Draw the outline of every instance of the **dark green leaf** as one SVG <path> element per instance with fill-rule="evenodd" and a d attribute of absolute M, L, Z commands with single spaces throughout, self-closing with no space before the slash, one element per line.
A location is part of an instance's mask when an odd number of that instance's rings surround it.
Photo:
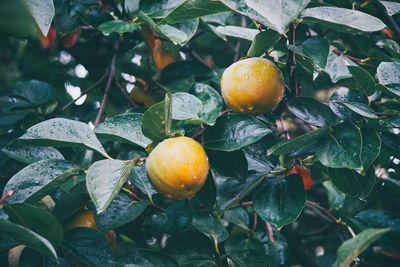
<path fill-rule="evenodd" d="M 3 197 L 7 192 L 18 189 L 12 196 L 6 199 L 6 203 L 20 203 L 25 202 L 30 203 L 34 203 L 41 200 L 45 196 L 51 193 L 56 189 L 70 177 L 82 173 L 83 169 L 79 168 L 77 165 L 63 160 L 55 159 L 50 159 L 46 160 L 42 160 L 31 164 L 25 167 L 11 178 L 6 185 L 3 191 Z"/>
<path fill-rule="evenodd" d="M 24 144 L 29 144 L 43 146 L 54 146 L 58 147 L 71 146 L 83 146 L 96 151 L 107 157 L 108 156 L 101 144 L 88 124 L 82 122 L 61 118 L 55 118 L 57 119 L 52 119 L 42 122 L 31 127 L 21 137 L 16 140 L 16 142 Z"/>
<path fill-rule="evenodd" d="M 392 57 L 396 58 L 400 58 L 400 46 L 398 43 L 391 39 L 384 39 L 377 42 L 376 45 L 387 50 L 391 55 Z"/>
<path fill-rule="evenodd" d="M 303 181 L 301 176 L 297 174 L 291 174 L 284 179 L 276 178 L 269 178 L 258 188 L 253 198 L 254 206 L 259 216 L 279 229 L 297 219 L 305 205 L 306 197 Z"/>
<path fill-rule="evenodd" d="M 375 119 L 379 118 L 378 117 L 373 109 L 367 105 L 363 103 L 355 102 L 347 102 L 337 101 L 333 101 L 334 103 L 338 103 L 344 106 L 345 106 L 354 112 L 364 117 Z"/>
<path fill-rule="evenodd" d="M 343 79 L 347 78 L 351 78 L 352 76 L 348 68 L 348 66 L 357 66 L 357 64 L 355 63 L 347 57 L 343 55 L 337 55 L 334 51 L 334 49 L 331 45 L 329 52 L 326 66 L 324 70 L 330 77 L 333 83 L 335 83 Z"/>
<path fill-rule="evenodd" d="M 36 80 L 31 80 L 26 82 L 17 82 L 13 89 L 13 94 L 26 100 L 33 106 L 38 106 L 54 100 L 56 99 L 55 88 L 48 83 Z"/>
<path fill-rule="evenodd" d="M 136 186 L 144 193 L 148 195 L 149 199 L 151 199 L 153 194 L 157 193 L 158 192 L 154 190 L 149 181 L 146 172 L 146 163 L 142 164 L 144 165 L 136 166 L 134 167 L 129 178 L 130 181 Z"/>
<path fill-rule="evenodd" d="M 365 176 L 359 174 L 353 170 L 345 169 L 338 169 L 328 168 L 328 174 L 332 182 L 335 186 L 337 188 L 344 193 L 351 196 L 355 196 L 359 197 L 363 199 L 367 198 L 373 188 L 375 184 L 375 176 L 373 168 L 367 169 Z"/>
<path fill-rule="evenodd" d="M 399 150 L 400 152 L 400 136 L 389 132 L 380 132 L 380 136 L 383 143 L 390 148 L 395 150 Z"/>
<path fill-rule="evenodd" d="M 229 254 L 228 257 L 235 263 L 239 266 L 244 266 L 263 267 L 275 267 L 279 265 L 270 257 L 264 254 L 263 252 L 255 250 L 242 250 L 244 251 L 239 251 Z"/>
<path fill-rule="evenodd" d="M 395 2 L 391 1 L 379 1 L 385 8 L 387 11 L 388 15 L 392 16 L 400 12 L 400 3 Z"/>
<path fill-rule="evenodd" d="M 217 75 L 213 70 L 204 64 L 197 61 L 185 60 L 187 61 L 178 61 L 171 64 L 165 67 L 161 73 L 161 77 L 160 82 L 174 80 L 178 80 L 194 76 L 196 81 L 204 81 L 212 79 Z"/>
<path fill-rule="evenodd" d="M 376 90 L 375 87 L 376 82 L 369 72 L 362 68 L 357 66 L 348 66 L 348 70 L 349 70 L 353 77 L 352 76 L 351 80 L 353 83 L 352 87 L 353 87 L 358 90 L 362 90 L 363 92 L 369 96 L 375 93 Z"/>
<path fill-rule="evenodd" d="M 362 168 L 366 171 L 369 167 L 379 155 L 381 150 L 381 140 L 376 132 L 376 131 L 371 128 L 363 128 L 361 129 L 362 141 L 362 147 L 361 156 Z"/>
<path fill-rule="evenodd" d="M 267 150 L 267 154 L 270 155 L 272 154 L 275 155 L 287 154 L 298 150 L 318 141 L 321 138 L 326 135 L 329 131 L 329 127 L 324 127 L 319 129 L 305 134 L 299 137 L 282 142 L 277 144 L 273 146 Z"/>
<path fill-rule="evenodd" d="M 362 169 L 361 157 L 362 141 L 361 132 L 359 128 L 353 124 L 344 122 L 332 128 L 328 136 L 319 140 L 315 147 L 315 153 L 321 163 L 328 167 L 335 168 L 343 168 Z"/>
<path fill-rule="evenodd" d="M 171 24 L 175 23 L 182 22 L 209 15 L 217 14 L 225 12 L 230 12 L 231 10 L 221 3 L 217 1 L 203 0 L 187 0 L 182 3 L 171 11 L 159 24 Z"/>
<path fill-rule="evenodd" d="M 9 220 L 35 232 L 48 240 L 55 247 L 60 247 L 63 240 L 63 230 L 61 225 L 58 221 L 52 214 L 47 211 L 37 207 L 25 204 L 14 204 L 10 205 L 4 205 L 3 209 L 9 216 Z"/>
<path fill-rule="evenodd" d="M 271 132 L 262 122 L 250 115 L 238 114 L 230 114 L 218 118 L 216 124 L 212 127 L 206 129 L 204 146 L 209 149 L 213 150 L 228 151 L 233 151 L 256 142 Z"/>
<path fill-rule="evenodd" d="M 219 175 L 223 176 L 225 178 L 232 178 L 236 179 L 241 182 L 245 181 L 247 177 L 248 164 L 243 151 L 239 150 L 230 152 L 220 151 L 215 151 L 209 150 L 207 153 L 211 166 L 217 171 Z"/>
<path fill-rule="evenodd" d="M 126 113 L 113 117 L 98 125 L 94 130 L 97 136 L 119 142 L 135 144 L 140 146 L 144 148 L 151 143 L 151 140 L 145 137 L 142 132 L 141 126 L 142 122 L 143 114 L 137 113 Z"/>
<path fill-rule="evenodd" d="M 191 88 L 190 93 L 197 97 L 202 103 L 202 107 L 201 111 L 197 114 L 199 118 L 198 122 L 203 122 L 211 126 L 215 124 L 218 115 L 221 111 L 223 107 L 223 102 L 221 97 L 219 93 L 214 89 L 210 86 L 200 83 L 195 83 L 193 87 Z"/>
<path fill-rule="evenodd" d="M 213 210 L 215 205 L 216 199 L 216 187 L 214 179 L 211 170 L 209 173 L 206 181 L 202 188 L 197 192 L 195 196 L 199 201 L 201 203 L 209 210 Z"/>
<path fill-rule="evenodd" d="M 325 181 L 324 180 L 323 185 L 327 191 L 327 194 L 329 206 L 330 207 L 334 209 L 338 210 L 343 207 L 345 200 L 345 195 L 335 187 L 331 181 Z"/>
<path fill-rule="evenodd" d="M 296 46 L 290 45 L 289 48 L 290 49 L 301 56 L 311 59 L 314 67 L 317 71 L 321 71 L 326 67 L 329 51 L 329 46 L 328 41 L 324 39 L 319 37 L 313 37 L 303 42 L 300 46 Z"/>
<path fill-rule="evenodd" d="M 99 30 L 103 32 L 103 34 L 108 35 L 111 33 L 117 33 L 122 34 L 128 32 L 132 32 L 138 29 L 138 25 L 137 23 L 122 21 L 124 20 L 113 20 L 102 23 L 100 26 L 99 24 Z"/>
<path fill-rule="evenodd" d="M 356 102 L 359 103 L 368 104 L 368 100 L 366 96 L 360 91 L 350 90 L 345 87 L 341 87 L 330 96 L 329 106 L 336 116 L 337 116 L 343 120 L 347 120 L 354 121 L 362 118 L 357 114 L 346 107 L 336 102 L 337 101 L 348 103 L 352 103 Z"/>
<path fill-rule="evenodd" d="M 288 108 L 290 112 L 300 119 L 310 124 L 320 127 L 333 124 L 336 122 L 336 118 L 328 106 L 318 101 L 313 98 L 303 97 L 296 97 L 288 103 Z"/>
<path fill-rule="evenodd" d="M 268 29 L 266 31 L 260 32 L 256 34 L 250 47 L 247 53 L 248 58 L 249 57 L 259 57 L 264 54 L 268 50 L 273 47 L 273 46 L 280 38 L 282 36 L 275 31 Z"/>
<path fill-rule="evenodd" d="M 64 158 L 60 152 L 54 148 L 50 147 L 41 147 L 27 146 L 23 146 L 11 143 L 1 150 L 9 157 L 27 164 L 33 163 L 41 160 L 48 159 L 59 159 L 63 160 Z"/>
<path fill-rule="evenodd" d="M 364 210 L 360 212 L 353 217 L 357 220 L 363 221 L 362 222 L 364 227 L 369 228 L 375 228 L 384 227 L 391 228 L 395 231 L 399 233 L 400 233 L 400 218 L 398 214 L 394 212 L 383 210 L 373 210 L 367 209 L 369 210 Z"/>
<path fill-rule="evenodd" d="M 221 0 L 224 4 L 233 10 L 272 29 L 280 33 L 280 34 L 284 33 L 286 29 L 288 24 L 294 20 L 297 16 L 307 5 L 311 1 L 307 0 L 283 0 L 278 2 L 271 0 L 252 0 L 243 2 L 239 1 L 231 0 Z"/>
<path fill-rule="evenodd" d="M 24 4 L 28 6 L 28 9 L 30 13 L 35 20 L 37 24 L 37 25 L 44 36 L 47 36 L 47 34 L 51 25 L 54 16 L 55 10 L 54 5 L 52 0 L 23 0 Z"/>
<path fill-rule="evenodd" d="M 210 214 L 206 213 L 199 212 L 194 215 L 193 219 L 192 224 L 196 229 L 211 239 L 218 243 L 222 242 L 228 238 L 229 234 L 226 230 L 221 222 Z"/>
<path fill-rule="evenodd" d="M 386 26 L 381 20 L 375 17 L 365 13 L 355 10 L 348 9 L 335 7 L 325 6 L 318 7 L 310 8 L 304 10 L 300 15 L 306 22 L 315 23 L 319 23 L 335 30 L 352 34 L 357 34 L 365 32 L 372 32 L 379 31 L 385 28 Z"/>
<path fill-rule="evenodd" d="M 139 202 L 130 200 L 129 197 L 124 194 L 118 194 L 110 204 L 106 210 L 100 214 L 95 214 L 94 217 L 96 225 L 101 232 L 105 232 L 109 230 L 114 229 L 127 223 L 133 220 L 138 216 L 145 210 L 148 205 L 148 201 L 146 200 Z"/>
<path fill-rule="evenodd" d="M 118 267 L 121 266 L 138 266 L 159 267 L 179 267 L 178 263 L 171 257 L 165 254 L 161 253 L 157 251 L 153 251 L 144 249 L 135 249 L 122 256 L 117 259 L 114 259 L 110 262 L 112 266 Z"/>
<path fill-rule="evenodd" d="M 194 120 L 199 119 L 198 115 L 197 115 L 202 109 L 202 103 L 198 98 L 191 94 L 182 92 L 180 92 L 172 95 L 172 119 L 177 120 Z"/>
<path fill-rule="evenodd" d="M 66 232 L 64 237 L 63 248 L 68 254 L 71 257 L 77 262 L 89 266 L 109 266 L 110 262 L 112 258 L 112 252 L 109 244 L 103 235 L 99 232 L 93 229 L 85 227 L 79 227 L 70 230 Z"/>
<path fill-rule="evenodd" d="M 96 162 L 90 166 L 87 172 L 86 179 L 86 183 L 87 189 L 91 198 L 95 205 L 98 213 L 105 211 L 112 201 L 118 194 L 123 185 L 128 179 L 131 172 L 137 162 L 138 158 L 128 162 L 120 160 L 107 160 L 101 160 Z"/>
<path fill-rule="evenodd" d="M 24 227 L 7 220 L 0 219 L 0 233 L 9 238 L 19 243 L 31 248 L 40 253 L 48 256 L 57 261 L 57 256 L 56 252 L 54 248 L 49 241 L 32 231 Z"/>
<path fill-rule="evenodd" d="M 172 97 L 170 94 L 166 94 L 165 99 L 161 102 L 154 105 L 146 111 L 143 115 L 141 128 L 144 136 L 145 136 L 155 142 L 159 142 L 163 140 L 170 132 L 171 125 L 172 121 Z"/>
<path fill-rule="evenodd" d="M 348 240 L 342 244 L 339 248 L 337 252 L 337 259 L 333 266 L 334 267 L 345 267 L 350 265 L 357 256 L 358 256 L 381 236 L 391 230 L 388 228 L 383 229 L 369 229 L 365 230 L 354 237 Z"/>
<path fill-rule="evenodd" d="M 244 229 L 249 231 L 249 227 L 250 221 L 248 213 L 242 208 L 234 208 L 236 209 L 232 209 L 225 212 L 223 216 L 223 219 Z"/>

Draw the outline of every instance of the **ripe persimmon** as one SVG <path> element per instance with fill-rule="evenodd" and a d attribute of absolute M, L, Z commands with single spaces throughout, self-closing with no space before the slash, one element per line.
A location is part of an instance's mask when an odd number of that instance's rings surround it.
<path fill-rule="evenodd" d="M 202 146 L 198 142 L 191 138 L 187 137 L 179 137 L 167 139 L 157 145 L 151 153 L 146 161 L 146 170 L 149 180 L 153 186 L 158 192 L 167 197 L 173 199 L 180 200 L 188 198 L 194 195 L 203 185 L 207 178 L 209 167 L 208 158 Z"/>
<path fill-rule="evenodd" d="M 221 79 L 221 90 L 224 101 L 233 111 L 240 113 L 252 114 L 257 115 L 271 110 L 279 103 L 283 96 L 284 90 L 284 84 L 281 72 L 272 61 L 262 58 L 249 58 L 237 62 L 228 67 L 224 72 Z"/>

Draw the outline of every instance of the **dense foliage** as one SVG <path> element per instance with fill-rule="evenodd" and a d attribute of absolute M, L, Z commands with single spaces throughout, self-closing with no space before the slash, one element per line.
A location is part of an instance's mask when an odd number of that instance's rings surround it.
<path fill-rule="evenodd" d="M 400 4 L 392 1 L 358 0 L 78 0 L 0 0 L 0 183 L 3 190 L 0 214 L 0 265 L 18 266 L 66 266 L 291 266 L 400 266 L 400 44 Z M 146 157 L 159 142 L 182 135 L 196 139 L 205 149 L 211 167 L 205 185 L 191 198 L 179 201 L 164 197 L 153 188 L 146 174 Z M 247 57 L 262 57 L 273 61 L 283 74 L 285 93 L 282 100 L 272 111 L 257 115 L 235 113 L 228 109 L 221 96 L 220 85 L 222 72 L 234 62 Z"/>

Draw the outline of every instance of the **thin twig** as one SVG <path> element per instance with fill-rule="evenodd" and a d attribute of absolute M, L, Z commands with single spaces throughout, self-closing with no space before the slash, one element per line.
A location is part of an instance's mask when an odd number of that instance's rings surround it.
<path fill-rule="evenodd" d="M 282 116 L 280 116 L 280 122 L 283 130 L 287 139 L 291 139 L 288 129 L 286 126 L 286 125 Z"/>
<path fill-rule="evenodd" d="M 273 231 L 271 224 L 269 222 L 265 222 L 268 233 L 268 237 L 270 242 L 274 242 Z"/>
<path fill-rule="evenodd" d="M 257 213 L 254 209 L 254 218 L 253 216 L 254 220 L 252 231 L 254 233 L 256 229 L 257 225 L 258 215 L 257 217 Z"/>
<path fill-rule="evenodd" d="M 138 106 L 135 102 L 128 94 L 124 88 L 122 86 L 116 79 L 115 82 L 115 83 L 120 90 L 121 92 L 128 101 L 132 107 L 138 107 Z"/>
<path fill-rule="evenodd" d="M 240 207 L 250 206 L 253 205 L 253 201 L 248 201 L 246 202 L 242 202 L 231 206 L 230 209 L 234 209 Z"/>
<path fill-rule="evenodd" d="M 99 111 L 95 121 L 94 126 L 96 126 L 101 122 L 103 114 L 105 110 L 108 98 L 109 92 L 111 88 L 112 80 L 114 79 L 116 68 L 117 49 L 118 49 L 119 42 L 117 41 L 114 47 L 114 51 L 110 66 L 110 70 L 102 101 L 100 105 Z"/>
<path fill-rule="evenodd" d="M 77 101 L 83 96 L 85 95 L 95 88 L 104 80 L 108 73 L 107 71 L 101 78 L 89 87 L 84 91 L 81 94 L 78 98 L 74 99 L 64 106 L 54 113 L 54 115 L 56 115 L 63 112 Z"/>
<path fill-rule="evenodd" d="M 17 190 L 18 192 L 18 188 L 15 189 L 7 192 L 6 195 L 5 195 L 0 199 L 0 203 L 2 203 L 6 198 L 11 197 Z"/>

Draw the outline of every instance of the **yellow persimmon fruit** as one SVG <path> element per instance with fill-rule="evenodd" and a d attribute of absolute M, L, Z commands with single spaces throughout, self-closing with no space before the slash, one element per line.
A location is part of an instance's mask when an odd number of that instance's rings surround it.
<path fill-rule="evenodd" d="M 262 58 L 249 58 L 237 62 L 228 67 L 224 72 L 221 79 L 221 90 L 223 98 L 228 107 L 234 111 L 239 113 L 254 114 L 260 114 L 271 110 L 279 103 L 283 96 L 284 90 L 284 84 L 281 72 L 272 61 Z"/>
<path fill-rule="evenodd" d="M 180 200 L 188 198 L 194 195 L 203 185 L 207 178 L 209 168 L 209 164 L 207 156 L 202 146 L 198 142 L 191 138 L 185 137 L 178 137 L 165 140 L 157 145 L 151 153 L 146 161 L 146 170 L 148 178 L 152 185 L 158 192 L 167 197 L 173 199 Z"/>
<path fill-rule="evenodd" d="M 84 211 L 78 213 L 65 224 L 64 229 L 65 232 L 74 228 L 81 227 L 85 227 L 93 229 L 98 230 L 94 219 L 94 215 L 93 211 Z M 110 246 L 113 252 L 114 251 L 116 247 L 116 235 L 114 231 L 110 230 L 104 233 L 104 235 Z"/>

